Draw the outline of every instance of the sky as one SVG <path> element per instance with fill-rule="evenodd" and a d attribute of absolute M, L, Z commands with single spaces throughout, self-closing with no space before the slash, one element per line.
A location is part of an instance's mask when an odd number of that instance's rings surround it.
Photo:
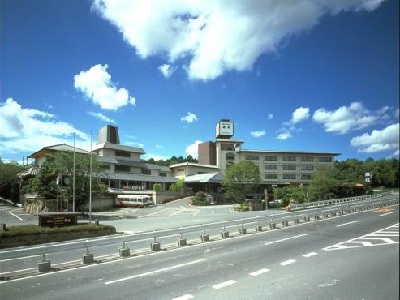
<path fill-rule="evenodd" d="M 118 126 L 121 144 L 145 149 L 142 158 L 167 159 L 173 156 L 197 156 L 197 143 L 215 140 L 215 125 L 222 119 L 229 119 L 235 123 L 234 138 L 244 141 L 242 149 L 255 150 L 338 152 L 337 160 L 372 158 L 376 160 L 399 157 L 399 1 L 395 0 L 202 0 L 113 0 L 0 0 L 1 21 L 0 84 L 0 156 L 3 161 L 23 161 L 28 156 L 44 147 L 64 143 L 88 150 L 96 143 L 97 131 L 105 125 Z"/>

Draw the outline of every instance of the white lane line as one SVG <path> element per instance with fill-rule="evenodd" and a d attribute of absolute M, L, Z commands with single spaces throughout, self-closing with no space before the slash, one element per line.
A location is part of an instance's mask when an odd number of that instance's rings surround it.
<path fill-rule="evenodd" d="M 317 255 L 319 253 L 314 252 L 310 252 L 310 253 L 302 255 L 302 256 L 307 258 L 310 257 Z"/>
<path fill-rule="evenodd" d="M 392 214 L 393 212 L 394 211 L 386 213 L 379 215 L 381 216 L 385 216 L 389 214 Z"/>
<path fill-rule="evenodd" d="M 185 295 L 175 298 L 171 299 L 174 300 L 182 300 L 193 299 L 194 297 L 193 295 L 189 294 L 185 294 Z"/>
<path fill-rule="evenodd" d="M 2 275 L 10 273 L 16 273 L 28 271 L 34 270 L 36 268 L 25 268 L 27 269 L 22 269 L 10 272 L 0 272 L 0 275 Z"/>
<path fill-rule="evenodd" d="M 232 280 L 228 280 L 230 281 L 227 281 L 211 286 L 215 289 L 220 289 L 230 285 L 232 285 L 236 283 L 236 281 Z"/>
<path fill-rule="evenodd" d="M 290 239 L 292 238 L 285 238 L 275 241 L 277 243 L 285 241 Z"/>
<path fill-rule="evenodd" d="M 185 263 L 179 264 L 174 266 L 163 268 L 153 271 L 151 271 L 135 275 L 129 276 L 119 279 L 105 282 L 105 285 L 121 282 L 136 278 L 150 276 L 158 273 L 165 272 L 176 269 L 184 267 L 190 265 L 196 264 L 205 260 L 206 259 L 200 259 L 192 261 Z"/>
<path fill-rule="evenodd" d="M 23 219 L 16 215 L 11 211 L 8 212 L 13 216 L 17 218 L 21 221 L 23 221 Z"/>
<path fill-rule="evenodd" d="M 265 268 L 263 268 L 259 270 L 254 272 L 249 273 L 250 276 L 258 276 L 264 273 L 269 272 L 269 269 Z"/>
<path fill-rule="evenodd" d="M 337 227 L 345 226 L 350 224 L 360 222 L 358 221 L 352 221 L 350 222 L 341 224 L 336 226 Z"/>
<path fill-rule="evenodd" d="M 292 264 L 296 262 L 296 260 L 292 259 L 288 259 L 290 260 L 287 260 L 283 262 L 280 263 L 280 265 L 284 266 Z"/>

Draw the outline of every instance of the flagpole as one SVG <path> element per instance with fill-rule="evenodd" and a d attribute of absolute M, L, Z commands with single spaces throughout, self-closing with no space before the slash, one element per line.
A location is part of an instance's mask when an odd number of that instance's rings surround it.
<path fill-rule="evenodd" d="M 74 139 L 74 144 L 73 161 L 73 198 L 72 211 L 75 212 L 76 198 L 75 193 L 76 195 L 76 188 L 75 183 L 76 177 L 75 179 L 76 167 L 76 156 L 75 139 L 75 131 L 73 135 Z"/>
<path fill-rule="evenodd" d="M 90 171 L 89 176 L 90 180 L 89 185 L 89 221 L 91 224 L 92 212 L 92 131 L 90 135 L 91 136 L 90 155 Z"/>

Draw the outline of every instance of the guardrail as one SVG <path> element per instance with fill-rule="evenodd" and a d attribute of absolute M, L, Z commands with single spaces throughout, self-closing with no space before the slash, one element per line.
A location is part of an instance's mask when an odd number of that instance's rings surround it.
<path fill-rule="evenodd" d="M 366 195 L 347 198 L 331 199 L 323 200 L 312 202 L 308 202 L 300 204 L 290 204 L 290 208 L 291 210 L 302 209 L 312 207 L 320 207 L 332 205 L 341 204 L 358 201 L 371 199 L 379 197 L 380 197 L 384 194 L 377 194 L 375 195 Z"/>
<path fill-rule="evenodd" d="M 235 220 L 230 224 L 221 223 L 217 224 L 200 226 L 194 230 L 186 231 L 180 228 L 171 234 L 163 235 L 159 233 L 153 232 L 153 237 L 147 236 L 138 240 L 130 239 L 137 236 L 122 236 L 122 247 L 117 247 L 113 253 L 95 256 L 96 252 L 100 251 L 103 246 L 91 244 L 88 239 L 77 244 L 79 248 L 83 246 L 84 250 L 80 260 L 74 260 L 66 263 L 62 262 L 52 265 L 48 256 L 46 256 L 45 248 L 40 248 L 34 257 L 42 257 L 41 261 L 36 261 L 36 268 L 27 268 L 22 271 L 18 270 L 11 270 L 0 274 L 0 281 L 7 281 L 40 274 L 51 271 L 60 271 L 83 266 L 94 263 L 103 263 L 125 258 L 149 254 L 157 251 L 166 250 L 171 250 L 182 247 L 188 247 L 210 242 L 216 241 L 264 232 L 312 222 L 319 222 L 323 220 L 375 209 L 393 205 L 398 205 L 399 201 L 398 197 L 382 199 L 382 195 L 365 196 L 322 201 L 318 201 L 320 205 L 324 204 L 328 205 L 334 201 L 338 200 L 341 205 L 315 211 L 308 211 L 296 212 L 292 214 L 287 214 L 267 216 L 251 220 Z M 366 200 L 369 199 L 377 199 L 372 201 L 357 203 L 353 203 L 357 200 Z M 29 263 L 25 260 L 25 264 Z M 174 240 L 171 244 L 171 239 Z"/>

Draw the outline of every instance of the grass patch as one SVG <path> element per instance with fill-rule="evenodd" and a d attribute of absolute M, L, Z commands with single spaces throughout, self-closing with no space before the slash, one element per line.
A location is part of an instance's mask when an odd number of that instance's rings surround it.
<path fill-rule="evenodd" d="M 52 227 L 54 228 L 47 227 L 43 227 L 36 225 L 19 225 L 7 227 L 6 230 L 1 231 L 0 235 L 4 238 L 10 237 L 14 237 L 22 235 L 48 234 L 67 233 L 81 232 L 83 231 L 90 232 L 107 231 L 112 231 L 116 232 L 115 227 L 108 225 L 84 224 L 79 225 L 70 226 L 62 227 Z"/>

